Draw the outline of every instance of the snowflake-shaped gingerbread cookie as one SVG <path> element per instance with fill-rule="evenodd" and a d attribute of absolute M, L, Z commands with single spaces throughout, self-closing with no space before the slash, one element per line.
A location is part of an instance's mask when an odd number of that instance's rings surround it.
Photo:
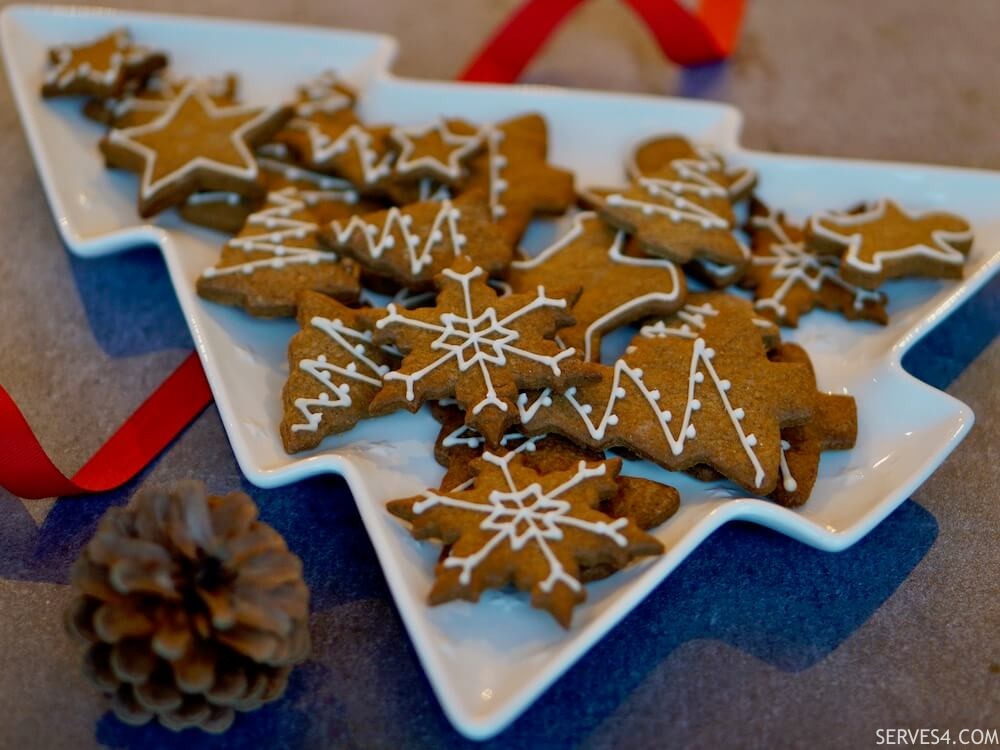
<path fill-rule="evenodd" d="M 437 280 L 439 293 L 434 307 L 405 310 L 390 303 L 385 316 L 372 321 L 377 343 L 396 345 L 405 356 L 399 368 L 385 375 L 383 388 L 370 407 L 374 415 L 404 408 L 415 412 L 424 401 L 453 397 L 466 412 L 466 422 L 483 434 L 491 445 L 497 445 L 506 428 L 517 421 L 517 396 L 522 389 L 561 388 L 596 377 L 594 366 L 583 362 L 573 348 L 561 346 L 552 339 L 558 329 L 573 322 L 569 310 L 577 291 L 552 291 L 538 285 L 533 294 L 510 295 L 502 298 L 488 285 L 485 270 L 460 257 L 453 266 L 442 271 Z"/>
<path fill-rule="evenodd" d="M 582 460 L 570 469 L 540 474 L 525 465 L 518 453 L 513 452 L 500 456 L 488 452 L 475 462 L 476 483 L 467 490 L 427 491 L 416 497 L 390 502 L 389 512 L 410 522 L 416 539 L 437 538 L 451 545 L 447 556 L 439 563 L 429 599 L 435 605 L 458 599 L 477 601 L 482 591 L 510 584 L 530 592 L 533 607 L 548 610 L 563 627 L 569 627 L 574 606 L 586 599 L 580 569 L 597 564 L 619 569 L 636 557 L 662 553 L 662 544 L 625 518 L 614 519 L 595 509 L 602 500 L 616 495 L 620 459 L 590 463 Z"/>

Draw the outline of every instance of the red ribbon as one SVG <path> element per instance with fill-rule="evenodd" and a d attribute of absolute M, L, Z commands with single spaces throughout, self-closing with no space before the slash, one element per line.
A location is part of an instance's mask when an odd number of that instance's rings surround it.
<path fill-rule="evenodd" d="M 123 485 L 148 465 L 213 399 L 197 354 L 192 352 L 71 479 L 66 477 L 48 457 L 16 404 L 0 386 L 0 486 L 20 498 L 33 499 L 104 492 Z M 665 55 L 678 64 L 689 65 L 710 62 L 728 57 L 734 46 L 744 11 L 744 0 L 702 0 L 694 14 L 674 0 L 626 0 L 651 30 Z M 585 0 L 528 0 L 511 15 L 460 75 L 459 80 L 506 83 L 515 81 L 558 26 Z"/>
<path fill-rule="evenodd" d="M 693 65 L 717 61 L 728 57 L 734 49 L 745 8 L 745 0 L 700 0 L 697 10 L 692 12 L 675 0 L 626 0 L 649 28 L 665 56 L 680 65 Z M 459 76 L 460 80 L 469 81 L 510 83 L 516 81 L 546 41 L 572 11 L 586 0 L 528 0 L 514 11 Z"/>
<path fill-rule="evenodd" d="M 6 391 L 0 386 L 0 486 L 20 498 L 34 499 L 109 491 L 127 482 L 152 461 L 212 400 L 212 395 L 196 352 L 192 352 L 172 374 L 166 379 L 72 478 L 68 478 L 51 462 L 17 406 Z"/>

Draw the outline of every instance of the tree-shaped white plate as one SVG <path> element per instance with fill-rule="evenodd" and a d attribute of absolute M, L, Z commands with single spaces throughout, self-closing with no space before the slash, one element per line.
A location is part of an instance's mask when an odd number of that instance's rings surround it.
<path fill-rule="evenodd" d="M 383 36 L 313 28 L 87 9 L 14 6 L 3 11 L 0 29 L 6 66 L 22 121 L 59 230 L 71 253 L 91 257 L 153 243 L 160 247 L 215 395 L 233 449 L 245 475 L 259 486 L 277 486 L 328 471 L 346 476 L 416 650 L 447 715 L 466 736 L 484 738 L 499 732 L 627 613 L 717 527 L 733 518 L 755 521 L 824 550 L 840 550 L 856 542 L 917 488 L 956 446 L 974 422 L 967 406 L 904 373 L 899 360 L 910 346 L 989 279 L 1000 263 L 1000 174 L 969 170 L 755 153 L 739 148 L 740 114 L 727 106 L 671 99 L 536 87 L 469 85 L 397 79 L 388 72 L 396 42 Z M 682 491 L 681 511 L 656 531 L 667 553 L 588 588 L 588 601 L 576 610 L 572 629 L 564 631 L 547 614 L 532 609 L 524 595 L 489 594 L 477 605 L 454 603 L 432 609 L 424 601 L 432 580 L 436 549 L 418 543 L 383 509 L 384 502 L 433 486 L 443 473 L 430 450 L 438 427 L 427 414 L 398 414 L 365 422 L 308 454 L 287 456 L 279 441 L 280 391 L 287 373 L 285 347 L 296 326 L 291 321 L 261 321 L 197 298 L 193 282 L 216 259 L 223 236 L 186 225 L 169 212 L 150 224 L 136 218 L 134 175 L 106 171 L 95 145 L 102 129 L 82 117 L 76 100 L 43 101 L 38 94 L 48 45 L 87 39 L 120 24 L 129 27 L 140 42 L 169 50 L 180 74 L 237 70 L 245 84 L 245 99 L 254 104 L 286 99 L 295 85 L 330 67 L 364 91 L 360 113 L 371 121 L 423 124 L 441 113 L 486 122 L 527 111 L 543 112 L 551 128 L 551 160 L 576 172 L 580 184 L 620 184 L 629 148 L 641 138 L 667 131 L 681 132 L 724 150 L 732 161 L 758 169 L 764 199 L 800 218 L 813 211 L 888 195 L 915 209 L 953 209 L 973 221 L 976 237 L 963 282 L 908 281 L 889 284 L 891 325 L 850 324 L 826 312 L 811 313 L 788 338 L 805 345 L 814 359 L 821 389 L 855 395 L 861 424 L 856 449 L 824 456 L 813 496 L 803 509 L 791 511 L 720 485 L 707 485 L 634 461 L 625 470 L 672 483 Z M 537 247 L 548 229 L 530 231 L 529 243 Z"/>

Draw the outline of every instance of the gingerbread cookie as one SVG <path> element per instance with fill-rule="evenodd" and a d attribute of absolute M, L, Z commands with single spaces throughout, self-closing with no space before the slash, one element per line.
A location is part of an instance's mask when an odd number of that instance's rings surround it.
<path fill-rule="evenodd" d="M 576 324 L 560 331 L 560 340 L 582 352 L 584 359 L 597 361 L 600 357 L 601 335 L 617 327 L 653 315 L 667 315 L 682 306 L 686 293 L 683 276 L 675 264 L 665 259 L 632 256 L 625 252 L 626 234 L 610 227 L 594 213 L 581 213 L 574 217 L 573 226 L 568 233 L 533 258 L 513 261 L 507 274 L 507 280 L 514 293 L 530 292 L 540 284 L 580 286 L 583 290 L 572 311 Z"/>
<path fill-rule="evenodd" d="M 112 97 L 120 93 L 130 79 L 140 80 L 167 65 L 167 58 L 164 54 L 133 44 L 127 30 L 119 28 L 89 43 L 76 46 L 70 45 L 60 45 L 49 50 L 49 68 L 46 73 L 42 88 L 42 96 L 49 97 L 72 95 L 84 95 L 101 98 Z"/>
<path fill-rule="evenodd" d="M 466 166 L 469 161 L 483 146 L 483 134 L 463 121 L 447 121 L 442 117 L 424 126 L 394 127 L 388 135 L 397 151 L 393 165 L 393 179 L 409 182 L 431 179 L 440 184 L 455 186 L 462 182 L 467 173 Z"/>
<path fill-rule="evenodd" d="M 627 164 L 628 177 L 634 180 L 658 171 L 677 159 L 696 160 L 709 166 L 707 173 L 727 189 L 731 202 L 737 202 L 749 197 L 757 182 L 757 173 L 753 168 L 745 166 L 728 167 L 719 154 L 706 147 L 694 144 L 682 135 L 668 134 L 649 139 L 636 146 L 631 155 Z"/>
<path fill-rule="evenodd" d="M 460 256 L 467 257 L 491 274 L 497 274 L 508 266 L 513 252 L 511 247 L 500 235 L 490 220 L 487 208 L 477 201 L 429 201 L 352 218 L 346 222 L 334 221 L 321 235 L 329 246 L 356 259 L 366 269 L 376 274 L 389 277 L 401 285 L 417 290 L 431 288 L 435 275 L 449 266 Z"/>
<path fill-rule="evenodd" d="M 595 366 L 581 361 L 575 351 L 551 340 L 558 329 L 572 323 L 570 308 L 578 291 L 556 291 L 538 287 L 533 294 L 511 295 L 501 298 L 487 283 L 486 271 L 462 256 L 437 277 L 438 296 L 434 307 L 403 311 L 390 303 L 385 316 L 373 321 L 376 343 L 396 345 L 405 356 L 399 368 L 385 375 L 383 389 L 371 404 L 371 414 L 387 413 L 403 407 L 415 412 L 424 401 L 452 398 L 466 411 L 466 422 L 484 435 L 490 445 L 497 445 L 506 428 L 518 421 L 516 402 L 520 388 L 559 388 L 595 377 Z"/>
<path fill-rule="evenodd" d="M 846 450 L 854 447 L 857 435 L 857 409 L 855 399 L 850 396 L 818 392 L 815 399 L 816 408 L 814 417 L 803 425 L 784 428 L 781 433 L 782 447 L 781 479 L 770 496 L 778 504 L 788 507 L 796 507 L 804 504 L 809 497 L 818 475 L 818 470 L 821 452 L 832 450 Z M 815 374 L 809 357 L 805 350 L 795 344 L 785 343 L 769 355 L 774 362 L 795 363 L 807 368 L 815 389 Z"/>
<path fill-rule="evenodd" d="M 620 459 L 591 463 L 580 461 L 574 468 L 541 474 L 526 466 L 519 454 L 511 452 L 501 457 L 488 452 L 474 462 L 476 482 L 469 490 L 429 491 L 415 497 L 390 502 L 388 511 L 412 524 L 412 535 L 419 539 L 435 538 L 452 546 L 447 556 L 437 566 L 436 579 L 428 598 L 432 605 L 459 599 L 477 601 L 483 590 L 513 585 L 531 593 L 532 606 L 549 611 L 564 628 L 570 625 L 573 608 L 587 597 L 579 575 L 582 565 L 608 565 L 618 570 L 636 557 L 662 553 L 662 544 L 625 518 L 613 519 L 595 509 L 599 502 L 617 494 L 616 477 L 620 469 Z"/>
<path fill-rule="evenodd" d="M 885 308 L 887 301 L 883 293 L 870 291 L 849 283 L 840 276 L 838 258 L 815 254 L 805 245 L 803 229 L 786 219 L 782 213 L 772 211 L 761 202 L 755 200 L 750 221 L 752 235 L 753 255 L 744 283 L 754 289 L 755 298 L 754 307 L 757 313 L 780 324 L 795 327 L 801 314 L 808 312 L 817 306 L 840 313 L 849 320 L 864 319 L 886 324 L 889 320 Z"/>
<path fill-rule="evenodd" d="M 275 136 L 275 142 L 289 149 L 303 165 L 320 171 L 331 172 L 348 180 L 365 192 L 375 191 L 391 175 L 394 153 L 389 139 L 390 127 L 365 128 L 354 112 L 355 93 L 338 81 L 335 75 L 327 74 L 300 88 L 294 117 L 281 132 Z"/>
<path fill-rule="evenodd" d="M 348 308 L 326 296 L 315 292 L 303 292 L 298 301 L 298 321 L 301 329 L 291 340 L 288 348 L 289 376 L 282 393 L 284 409 L 280 430 L 285 451 L 291 453 L 314 448 L 327 436 L 347 431 L 368 415 L 369 404 L 382 385 L 382 378 L 390 369 L 392 357 L 372 341 L 371 331 L 361 322 L 360 311 Z M 367 320 L 377 320 L 381 312 L 368 309 L 363 311 Z"/>
<path fill-rule="evenodd" d="M 246 197 L 234 192 L 224 191 L 202 191 L 190 195 L 177 209 L 181 217 L 187 222 L 234 235 L 242 229 L 250 215 L 260 208 L 264 201 L 259 197 Z"/>
<path fill-rule="evenodd" d="M 139 212 L 142 217 L 149 217 L 201 190 L 236 192 L 242 195 L 263 194 L 260 171 L 252 152 L 253 147 L 269 138 L 291 114 L 290 108 L 281 106 L 261 109 L 245 107 L 217 107 L 202 88 L 191 81 L 161 116 L 147 124 L 125 129 L 112 129 L 100 145 L 109 166 L 119 167 L 140 173 Z"/>
<path fill-rule="evenodd" d="M 611 366 L 602 366 L 600 382 L 568 388 L 562 395 L 549 389 L 535 396 L 522 395 L 519 400 L 520 421 L 531 433 L 556 432 L 594 449 L 621 447 L 671 470 L 682 470 L 700 464 L 708 464 L 724 475 L 759 495 L 772 492 L 779 478 L 781 428 L 806 422 L 814 412 L 814 390 L 807 369 L 801 365 L 773 363 L 767 359 L 762 337 L 748 302 L 723 293 L 690 295 L 684 309 L 665 321 L 643 327 L 624 356 Z"/>
<path fill-rule="evenodd" d="M 469 177 L 463 191 L 480 195 L 488 205 L 492 218 L 505 238 L 513 245 L 517 244 L 531 220 L 536 214 L 561 214 L 573 205 L 575 198 L 573 173 L 548 164 L 548 138 L 546 122 L 540 114 L 526 114 L 483 128 L 484 149 L 469 163 Z"/>
<path fill-rule="evenodd" d="M 862 211 L 851 213 L 820 213 L 810 218 L 807 236 L 808 245 L 819 253 L 839 255 L 841 276 L 849 283 L 871 291 L 889 279 L 912 276 L 961 278 L 965 261 L 973 243 L 973 234 L 967 220 L 948 212 L 909 213 L 892 200 L 882 199 Z"/>
<path fill-rule="evenodd" d="M 719 176 L 712 174 L 712 166 L 694 159 L 679 159 L 650 174 L 637 177 L 629 187 L 621 190 L 607 189 L 590 189 L 581 193 L 584 201 L 595 207 L 605 220 L 637 237 L 646 252 L 681 263 L 697 259 L 706 259 L 719 264 L 738 265 L 746 260 L 746 250 L 734 233 L 735 219 L 727 188 L 718 182 Z"/>
<path fill-rule="evenodd" d="M 817 478 L 821 453 L 828 450 L 844 450 L 854 447 L 857 431 L 857 411 L 855 399 L 850 396 L 817 392 L 815 398 L 815 412 L 813 417 L 803 425 L 783 428 L 781 432 L 781 448 L 780 479 L 774 489 L 767 497 L 786 507 L 797 507 L 807 502 Z M 771 361 L 800 364 L 808 369 L 815 388 L 815 375 L 808 354 L 796 344 L 786 343 L 776 347 L 769 355 Z M 687 472 L 696 478 L 708 482 L 720 479 L 719 473 L 706 466 L 695 466 Z"/>
<path fill-rule="evenodd" d="M 431 411 L 442 426 L 435 444 L 435 457 L 447 470 L 440 486 L 441 490 L 468 489 L 474 479 L 472 461 L 482 456 L 487 443 L 481 435 L 464 423 L 464 413 L 453 407 L 442 407 L 434 404 Z M 648 530 L 661 524 L 676 512 L 680 503 L 679 493 L 673 488 L 648 479 L 619 475 L 616 479 L 619 491 L 613 496 L 600 502 L 598 509 L 613 518 L 630 518 L 641 530 Z M 499 453 L 513 451 L 522 453 L 524 464 L 540 474 L 569 469 L 581 461 L 591 462 L 604 460 L 603 453 L 581 447 L 562 437 L 555 435 L 528 437 L 516 426 L 501 437 Z M 583 580 L 596 580 L 585 575 Z"/>
<path fill-rule="evenodd" d="M 197 283 L 198 296 L 220 303 L 240 307 L 258 317 L 295 316 L 298 293 L 305 290 L 320 292 L 344 302 L 355 302 L 360 292 L 360 270 L 354 262 L 325 249 L 320 245 L 312 206 L 321 202 L 340 202 L 348 209 L 358 196 L 352 187 L 342 191 L 300 191 L 292 186 L 268 194 L 264 208 L 250 216 L 239 234 L 224 245 L 219 262 L 204 271 Z"/>
<path fill-rule="evenodd" d="M 166 70 L 144 79 L 130 79 L 121 95 L 112 98 L 88 100 L 84 106 L 84 114 L 91 119 L 116 128 L 126 128 L 146 124 L 162 115 L 187 84 L 190 79 L 176 79 Z M 236 104 L 239 79 L 235 74 L 230 73 L 197 81 L 196 85 L 203 87 L 210 98 L 217 106 L 231 106 Z"/>

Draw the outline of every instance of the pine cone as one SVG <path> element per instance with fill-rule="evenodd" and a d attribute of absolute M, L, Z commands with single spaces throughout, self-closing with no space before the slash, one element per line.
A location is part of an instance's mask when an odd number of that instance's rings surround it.
<path fill-rule="evenodd" d="M 110 509 L 72 569 L 72 583 L 80 593 L 67 612 L 68 630 L 89 644 L 84 670 L 101 691 L 110 696 L 115 714 L 126 723 L 143 724 L 154 718 L 173 731 L 193 727 L 220 734 L 231 725 L 236 711 L 251 711 L 283 694 L 292 666 L 304 660 L 309 652 L 308 590 L 302 578 L 301 563 L 273 528 L 257 520 L 257 506 L 244 492 L 211 497 L 202 483 L 188 480 L 170 488 L 139 491 L 128 506 Z"/>

